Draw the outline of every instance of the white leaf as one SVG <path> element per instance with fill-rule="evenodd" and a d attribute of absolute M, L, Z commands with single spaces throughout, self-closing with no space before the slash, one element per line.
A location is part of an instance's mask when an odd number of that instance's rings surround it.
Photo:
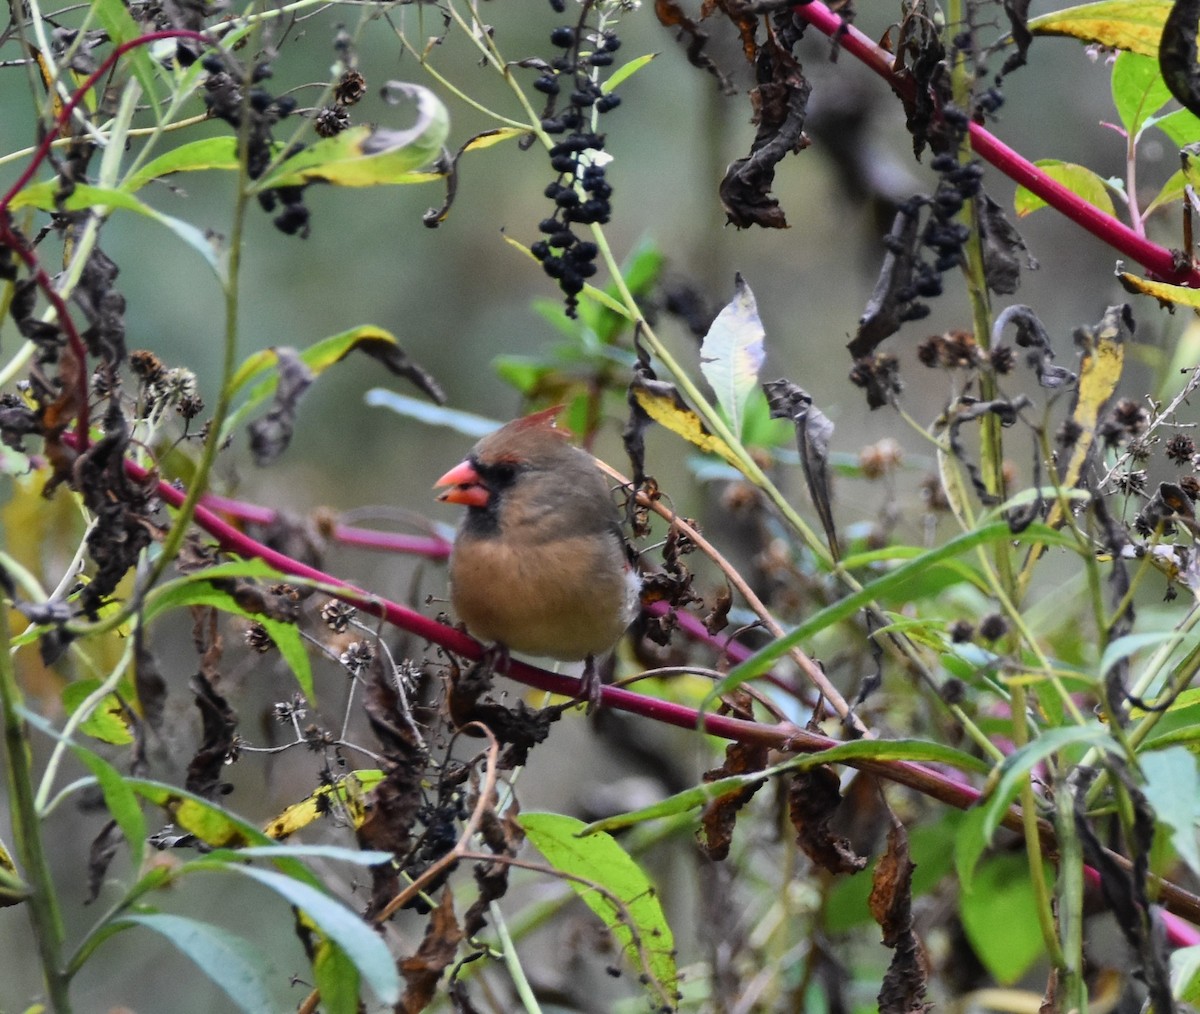
<path fill-rule="evenodd" d="M 765 333 L 760 320 L 754 294 L 739 273 L 735 279 L 735 295 L 716 317 L 703 342 L 701 350 L 701 370 L 713 390 L 719 404 L 729 418 L 734 435 L 741 435 L 743 409 L 747 399 L 757 384 L 759 372 L 765 358 Z"/>

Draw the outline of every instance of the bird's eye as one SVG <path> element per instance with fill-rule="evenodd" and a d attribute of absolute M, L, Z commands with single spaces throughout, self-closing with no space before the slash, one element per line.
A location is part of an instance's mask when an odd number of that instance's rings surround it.
<path fill-rule="evenodd" d="M 514 464 L 507 462 L 499 462 L 490 468 L 490 476 L 496 484 L 502 486 L 510 484 L 515 477 L 517 470 Z"/>

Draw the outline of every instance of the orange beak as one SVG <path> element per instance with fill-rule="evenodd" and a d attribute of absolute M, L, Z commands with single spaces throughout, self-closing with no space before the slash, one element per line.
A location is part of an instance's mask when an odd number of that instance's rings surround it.
<path fill-rule="evenodd" d="M 436 482 L 434 488 L 451 487 L 437 496 L 438 501 L 461 504 L 471 507 L 486 507 L 492 494 L 470 461 L 463 461 L 445 474 Z"/>

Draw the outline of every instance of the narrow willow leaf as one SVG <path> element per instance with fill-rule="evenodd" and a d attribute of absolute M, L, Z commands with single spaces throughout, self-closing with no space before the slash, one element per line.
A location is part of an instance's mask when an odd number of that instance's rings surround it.
<path fill-rule="evenodd" d="M 402 416 L 430 425 L 446 427 L 473 439 L 478 439 L 498 429 L 501 424 L 494 420 L 476 414 L 437 405 L 387 389 L 373 388 L 363 396 L 368 406 L 387 408 Z"/>
<path fill-rule="evenodd" d="M 226 994 L 239 1010 L 252 1014 L 279 1009 L 277 998 L 272 995 L 270 984 L 277 977 L 270 972 L 268 963 L 252 943 L 222 927 L 218 927 L 186 917 L 163 913 L 136 913 L 121 916 L 116 925 L 140 926 L 160 934 L 191 960 Z"/>
<path fill-rule="evenodd" d="M 550 813 L 524 813 L 518 819 L 530 840 L 554 868 L 603 888 L 607 895 L 576 879 L 569 880 L 571 887 L 597 916 L 601 918 L 622 946 L 629 961 L 647 975 L 646 986 L 659 1002 L 673 1009 L 678 976 L 674 953 L 674 939 L 654 887 L 642 870 L 614 838 L 602 833 L 580 839 L 583 823 L 569 816 Z M 620 902 L 623 909 L 614 904 L 613 898 Z"/>
<path fill-rule="evenodd" d="M 660 54 L 652 52 L 648 53 L 629 61 L 616 70 L 602 85 L 602 91 L 607 94 L 613 91 L 621 84 L 656 58 Z"/>
<path fill-rule="evenodd" d="M 1120 748 L 1106 727 L 1098 725 L 1061 727 L 1044 731 L 1034 740 L 1006 757 L 998 769 L 998 777 L 982 808 L 978 825 L 970 835 L 965 828 L 959 844 L 959 877 L 968 877 L 973 874 L 975 864 L 990 843 L 1005 814 L 1033 769 L 1053 754 L 1068 747 L 1089 747 L 1098 748 L 1114 753 L 1120 753 Z"/>
<path fill-rule="evenodd" d="M 94 0 L 91 9 L 104 29 L 113 45 L 119 45 L 132 41 L 143 34 L 142 30 L 134 20 L 122 0 Z M 133 73 L 142 89 L 150 108 L 157 113 L 160 107 L 157 72 L 148 47 L 143 44 L 128 51 L 123 58 L 130 62 Z"/>
<path fill-rule="evenodd" d="M 62 203 L 64 210 L 81 210 L 95 208 L 121 209 L 135 212 L 156 222 L 170 230 L 201 256 L 219 278 L 224 279 L 224 265 L 221 253 L 207 234 L 189 223 L 159 211 L 124 190 L 77 184 L 72 192 Z M 11 202 L 11 207 L 32 206 L 48 211 L 57 211 L 59 186 L 55 181 L 48 181 L 23 188 Z"/>
<path fill-rule="evenodd" d="M 398 971 L 385 942 L 375 929 L 343 904 L 306 883 L 280 873 L 238 863 L 221 864 L 221 868 L 250 878 L 270 888 L 294 906 L 304 911 L 326 937 L 343 951 L 382 1003 L 391 1005 L 400 999 L 401 985 Z"/>
<path fill-rule="evenodd" d="M 731 692 L 742 683 L 761 675 L 793 647 L 831 626 L 846 619 L 875 599 L 884 598 L 894 590 L 919 576 L 929 567 L 991 542 L 1008 540 L 1025 543 L 1044 543 L 1078 549 L 1074 538 L 1040 523 L 1033 523 L 1024 531 L 1015 536 L 1007 522 L 997 521 L 965 533 L 865 584 L 862 589 L 815 613 L 785 635 L 770 643 L 736 666 L 706 697 L 702 707 L 707 708 L 720 696 Z"/>
<path fill-rule="evenodd" d="M 1052 12 L 1030 20 L 1027 25 L 1033 34 L 1071 36 L 1085 43 L 1134 52 L 1157 59 L 1163 27 L 1172 7 L 1172 0 L 1102 0 Z"/>
<path fill-rule="evenodd" d="M 129 193 L 135 192 L 152 180 L 179 172 L 209 170 L 236 171 L 239 165 L 236 147 L 236 138 L 229 136 L 220 136 L 185 143 L 164 153 L 137 170 L 122 183 L 121 189 Z"/>
<path fill-rule="evenodd" d="M 729 303 L 720 311 L 702 342 L 700 368 L 715 393 L 718 402 L 730 421 L 732 432 L 741 436 L 743 412 L 746 400 L 757 385 L 759 372 L 765 357 L 765 334 L 758 312 L 755 298 L 752 291 L 741 275 L 737 274 L 735 280 L 735 294 Z"/>

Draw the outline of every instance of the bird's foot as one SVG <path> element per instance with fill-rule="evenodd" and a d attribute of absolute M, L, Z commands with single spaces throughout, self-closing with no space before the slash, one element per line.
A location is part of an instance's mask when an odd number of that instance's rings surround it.
<path fill-rule="evenodd" d="M 602 700 L 603 685 L 600 674 L 596 665 L 594 656 L 588 655 L 585 661 L 583 672 L 580 677 L 580 688 L 575 700 L 586 702 L 585 713 L 589 715 L 599 706 Z"/>

